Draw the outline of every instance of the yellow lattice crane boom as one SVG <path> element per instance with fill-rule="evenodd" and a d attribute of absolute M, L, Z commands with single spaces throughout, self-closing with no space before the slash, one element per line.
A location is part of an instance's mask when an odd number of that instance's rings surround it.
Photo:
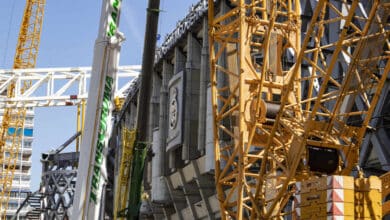
<path fill-rule="evenodd" d="M 118 213 L 126 208 L 127 203 L 129 186 L 130 180 L 131 161 L 133 160 L 133 151 L 135 139 L 135 130 L 131 130 L 125 127 L 124 127 L 122 131 L 122 150 L 121 157 L 119 162 L 120 166 L 119 165 L 118 183 L 115 190 L 114 209 L 114 219 L 120 219 Z"/>
<path fill-rule="evenodd" d="M 234 0 L 223 3 L 215 11 L 214 0 L 209 0 L 209 24 L 212 97 L 214 120 L 215 154 L 216 165 L 215 169 L 217 193 L 220 204 L 222 219 L 278 219 L 291 213 L 287 205 L 294 191 L 294 183 L 315 175 L 326 174 L 349 175 L 357 165 L 359 156 L 359 148 L 390 69 L 389 55 L 390 56 L 388 19 L 390 5 L 385 1 L 375 0 L 366 5 L 367 10 L 363 11 L 363 1 L 331 1 L 321 0 L 314 2 L 308 23 L 302 21 L 301 2 L 313 2 L 294 0 Z M 329 30 L 336 30 L 336 37 L 330 36 Z M 317 164 L 324 157 L 328 164 Z M 355 106 L 356 101 L 361 106 L 359 110 Z M 301 30 L 306 31 L 301 40 Z"/>
<path fill-rule="evenodd" d="M 12 181 L 14 177 L 14 173 L 19 157 L 19 151 L 21 147 L 23 135 L 24 124 L 26 113 L 26 108 L 5 108 L 4 111 L 0 136 L 0 160 L 2 167 L 1 166 L 0 187 L 0 205 L 1 219 L 5 219 L 9 199 L 12 186 Z M 26 5 L 24 11 L 17 44 L 13 67 L 14 69 L 27 68 L 34 68 L 35 66 L 38 53 L 38 49 L 40 41 L 40 36 L 44 12 L 45 0 L 26 0 Z M 25 81 L 22 88 L 15 88 L 15 84 L 11 83 L 7 90 L 7 97 L 10 98 L 14 97 L 18 93 L 23 94 L 30 86 L 32 82 Z"/>

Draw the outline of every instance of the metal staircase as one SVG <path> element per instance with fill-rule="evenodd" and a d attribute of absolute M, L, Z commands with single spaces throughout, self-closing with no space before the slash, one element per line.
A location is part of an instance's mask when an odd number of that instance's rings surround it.
<path fill-rule="evenodd" d="M 32 220 L 37 219 L 39 220 L 41 215 L 42 212 L 43 214 L 43 210 L 41 207 L 41 203 L 44 197 L 44 196 L 39 190 L 33 193 L 29 193 L 26 198 L 20 206 L 16 212 L 12 219 L 16 219 L 19 213 L 23 210 L 28 210 L 26 215 L 27 219 Z"/>
<path fill-rule="evenodd" d="M 35 192 L 26 198 L 27 201 L 29 205 L 32 209 L 26 214 L 27 219 L 40 219 L 41 214 L 43 211 L 43 209 L 41 207 L 41 202 L 43 198 L 44 197 L 42 193 L 39 192 Z"/>

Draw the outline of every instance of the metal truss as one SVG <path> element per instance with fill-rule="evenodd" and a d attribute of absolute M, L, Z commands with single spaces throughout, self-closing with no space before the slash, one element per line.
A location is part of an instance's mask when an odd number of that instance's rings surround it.
<path fill-rule="evenodd" d="M 42 155 L 41 161 L 42 163 L 42 179 L 40 192 L 42 195 L 42 201 L 43 219 L 63 220 L 67 219 L 71 216 L 70 209 L 72 207 L 77 177 L 77 167 L 79 159 L 79 152 L 73 152 L 61 153 L 61 151 L 67 147 L 71 143 L 81 134 L 78 132 L 57 149 Z"/>
<path fill-rule="evenodd" d="M 287 206 L 293 191 L 292 183 L 320 173 L 348 175 L 357 165 L 361 144 L 390 70 L 388 18 L 390 7 L 388 1 L 328 1 L 236 0 L 219 7 L 222 12 L 215 12 L 213 1 L 209 0 L 210 53 L 216 165 L 215 169 L 218 198 L 220 202 L 222 219 L 270 219 L 293 214 Z M 318 166 L 313 159 L 316 152 L 329 155 L 328 166 Z M 302 13 L 308 16 L 307 22 L 302 19 Z M 301 41 L 301 31 L 305 34 Z M 361 105 L 361 111 L 356 106 Z"/>
<path fill-rule="evenodd" d="M 17 219 L 19 212 L 23 211 L 27 211 L 26 215 L 28 219 L 42 219 L 65 220 L 71 216 L 70 209 L 72 206 L 75 189 L 75 185 L 77 178 L 77 169 L 79 156 L 79 152 L 73 152 L 61 153 L 65 148 L 80 136 L 81 132 L 78 132 L 71 137 L 64 143 L 56 149 L 42 154 L 41 158 L 42 168 L 42 176 L 40 189 L 34 193 L 30 193 L 18 209 L 12 219 Z"/>
<path fill-rule="evenodd" d="M 47 68 L 25 69 L 0 70 L 0 94 L 4 94 L 10 84 L 15 83 L 15 96 L 11 98 L 0 96 L 0 108 L 31 107 L 60 106 L 78 105 L 82 100 L 86 100 L 88 96 L 87 88 L 91 74 L 91 67 L 77 67 L 73 68 Z M 140 72 L 141 68 L 138 64 L 131 66 L 123 66 L 119 67 L 117 76 L 116 85 L 115 97 L 121 98 L 125 98 L 129 89 L 135 81 Z M 33 83 L 22 95 L 20 89 L 26 81 Z"/>
<path fill-rule="evenodd" d="M 67 219 L 71 216 L 70 209 L 68 209 L 72 207 L 77 176 L 78 152 L 71 152 L 67 153 L 63 153 L 55 155 L 52 159 L 47 161 L 43 162 L 42 183 L 42 187 L 41 192 L 43 195 L 43 201 L 44 219 L 51 219 L 60 220 Z"/>
<path fill-rule="evenodd" d="M 1 188 L 0 195 L 0 218 L 5 220 L 7 212 L 15 169 L 18 156 L 21 147 L 22 137 L 23 136 L 21 132 L 8 132 L 10 127 L 17 131 L 23 129 L 25 121 L 26 112 L 26 108 L 4 108 L 0 132 L 0 162 L 2 165 L 0 176 L 0 184 Z M 27 0 L 23 15 L 19 33 L 13 67 L 14 69 L 31 68 L 35 67 L 40 41 L 40 36 L 44 14 L 45 0 Z M 32 86 L 30 81 L 27 80 L 17 88 L 14 81 L 10 81 L 0 94 L 2 94 L 9 98 L 14 98 L 17 92 L 23 93 Z M 9 154 L 9 156 L 4 155 L 5 149 L 6 147 Z"/>

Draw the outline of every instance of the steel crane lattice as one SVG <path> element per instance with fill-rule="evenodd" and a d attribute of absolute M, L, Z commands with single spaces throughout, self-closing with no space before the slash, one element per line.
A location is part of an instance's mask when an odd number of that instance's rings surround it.
<path fill-rule="evenodd" d="M 210 57 L 216 164 L 215 170 L 216 184 L 223 219 L 269 219 L 291 214 L 293 210 L 287 208 L 294 183 L 317 173 L 348 175 L 356 167 L 359 156 L 359 148 L 390 69 L 389 54 L 389 3 L 385 1 L 337 1 L 257 0 L 249 1 L 239 0 L 223 2 L 216 8 L 214 1 L 209 0 L 209 13 Z M 318 168 L 313 160 L 316 151 L 326 152 L 330 158 L 326 169 Z M 334 38 L 328 30 L 338 30 Z M 362 110 L 356 110 L 359 104 Z"/>

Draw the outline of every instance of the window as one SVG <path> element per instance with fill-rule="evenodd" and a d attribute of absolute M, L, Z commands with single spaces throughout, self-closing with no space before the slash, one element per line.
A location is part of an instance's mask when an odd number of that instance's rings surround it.
<path fill-rule="evenodd" d="M 24 181 L 29 181 L 30 180 L 30 176 L 22 176 L 21 180 L 22 179 Z"/>
<path fill-rule="evenodd" d="M 32 137 L 33 135 L 33 129 L 31 128 L 25 128 L 24 131 L 24 136 Z"/>
<path fill-rule="evenodd" d="M 16 203 L 9 203 L 8 205 L 8 209 L 17 209 L 18 208 L 18 204 Z"/>
<path fill-rule="evenodd" d="M 25 198 L 27 197 L 28 193 L 26 192 L 21 192 L 20 195 L 20 197 Z"/>
<path fill-rule="evenodd" d="M 32 142 L 24 142 L 23 144 L 24 148 L 31 148 L 32 146 Z"/>
<path fill-rule="evenodd" d="M 7 158 L 11 156 L 9 152 L 5 152 L 5 158 Z M 17 156 L 18 160 L 21 160 L 22 156 L 21 153 L 18 153 L 18 158 Z M 14 154 L 14 156 L 15 156 L 15 155 Z"/>
<path fill-rule="evenodd" d="M 10 192 L 10 197 L 18 197 L 19 193 L 17 192 Z"/>
<path fill-rule="evenodd" d="M 33 122 L 33 117 L 32 116 L 28 116 L 25 118 L 25 122 L 29 124 L 32 124 Z"/>
<path fill-rule="evenodd" d="M 30 159 L 30 155 L 23 155 L 22 159 L 24 163 L 25 162 L 31 162 Z"/>

